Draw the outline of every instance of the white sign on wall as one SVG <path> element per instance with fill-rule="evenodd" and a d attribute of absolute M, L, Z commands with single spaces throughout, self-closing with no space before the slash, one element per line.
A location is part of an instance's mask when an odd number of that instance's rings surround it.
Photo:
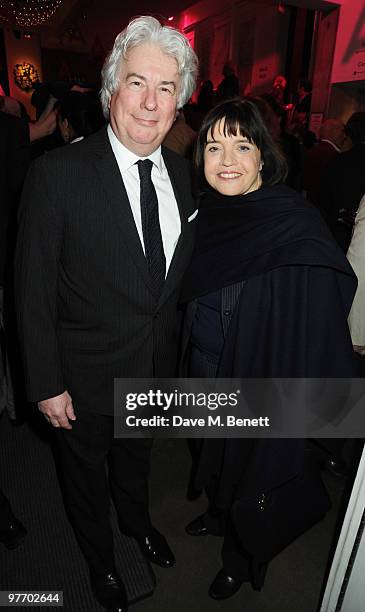
<path fill-rule="evenodd" d="M 340 9 L 340 15 L 339 19 L 331 82 L 337 83 L 361 80 L 365 80 L 365 4 L 364 0 L 350 0 L 350 2 L 343 3 Z"/>

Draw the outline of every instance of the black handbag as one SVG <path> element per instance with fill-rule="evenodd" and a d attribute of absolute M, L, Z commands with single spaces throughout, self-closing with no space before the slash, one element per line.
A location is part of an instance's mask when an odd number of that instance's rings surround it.
<path fill-rule="evenodd" d="M 250 499 L 241 498 L 234 501 L 231 510 L 231 517 L 242 547 L 245 551 L 251 555 L 255 563 L 267 563 L 294 540 L 324 517 L 331 505 L 328 494 L 324 486 L 318 469 L 311 468 L 281 485 Z"/>

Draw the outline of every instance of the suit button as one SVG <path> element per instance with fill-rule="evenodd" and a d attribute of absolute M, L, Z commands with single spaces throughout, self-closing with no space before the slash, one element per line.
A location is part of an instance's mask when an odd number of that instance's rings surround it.
<path fill-rule="evenodd" d="M 225 309 L 223 312 L 223 313 L 225 316 L 229 316 L 231 314 L 231 310 L 229 309 Z"/>

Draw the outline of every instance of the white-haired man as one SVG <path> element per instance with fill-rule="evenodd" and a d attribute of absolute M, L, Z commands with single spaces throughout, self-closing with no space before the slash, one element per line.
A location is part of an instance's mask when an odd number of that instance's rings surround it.
<path fill-rule="evenodd" d="M 190 97 L 195 86 L 197 59 L 185 37 L 176 30 L 162 26 L 153 17 L 141 17 L 131 21 L 127 28 L 119 34 L 103 68 L 101 99 L 109 124 L 107 128 L 72 146 L 45 156 L 36 162 L 27 180 L 22 207 L 16 268 L 19 323 L 29 397 L 57 431 L 65 484 L 65 498 L 77 539 L 89 566 L 94 594 L 101 604 L 109 610 L 127 610 L 127 601 L 123 584 L 115 569 L 112 532 L 109 521 L 110 488 L 122 529 L 136 537 L 146 557 L 163 567 L 173 566 L 174 557 L 165 539 L 152 525 L 148 509 L 148 474 L 151 443 L 148 439 L 130 440 L 113 438 L 113 378 L 118 377 L 169 377 L 175 375 L 180 321 L 178 306 L 179 285 L 192 250 L 193 228 L 188 219 L 194 209 L 189 184 L 189 169 L 185 160 L 160 146 L 175 118 L 176 112 Z M 106 475 L 105 459 L 109 465 L 109 482 Z"/>

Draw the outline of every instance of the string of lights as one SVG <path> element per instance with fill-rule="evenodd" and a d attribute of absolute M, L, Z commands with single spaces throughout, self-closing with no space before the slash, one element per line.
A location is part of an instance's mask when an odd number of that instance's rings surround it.
<path fill-rule="evenodd" d="M 14 25 L 25 28 L 38 26 L 44 24 L 56 11 L 61 4 L 63 0 L 0 0 L 0 23 Z"/>

